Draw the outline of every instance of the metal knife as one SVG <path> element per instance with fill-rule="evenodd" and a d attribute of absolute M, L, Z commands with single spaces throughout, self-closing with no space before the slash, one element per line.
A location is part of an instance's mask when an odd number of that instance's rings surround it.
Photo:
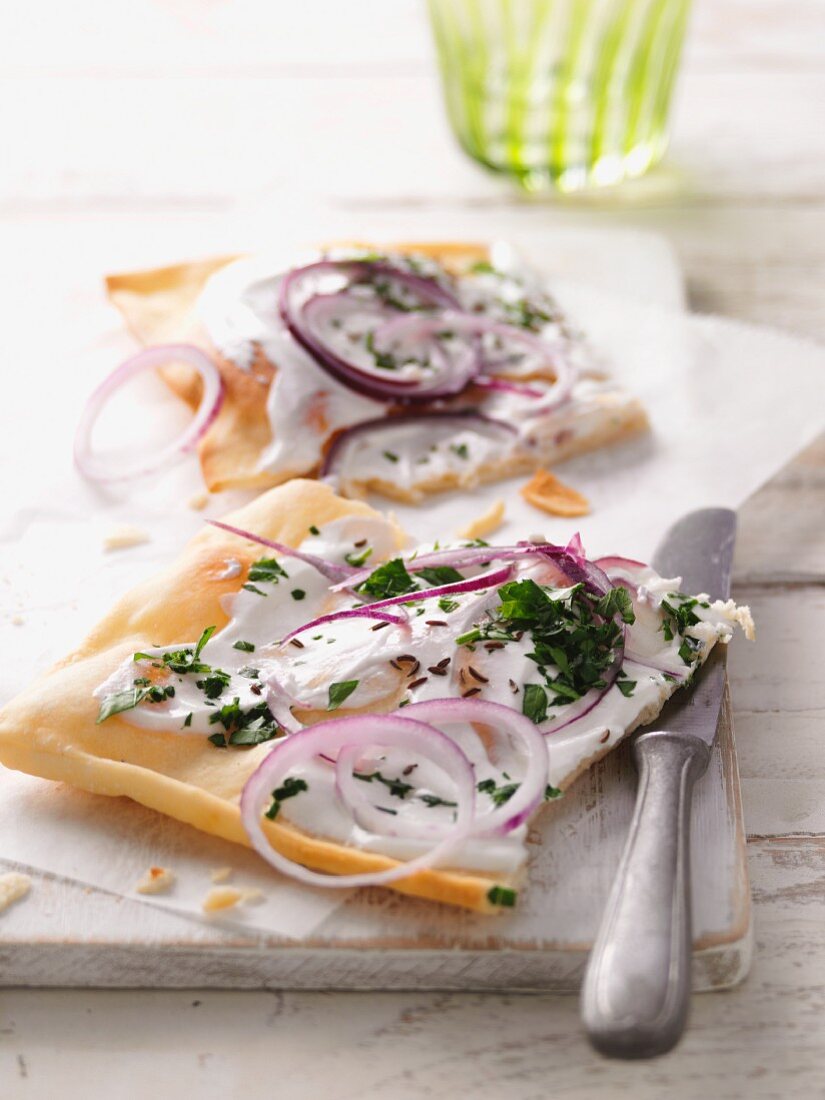
<path fill-rule="evenodd" d="M 690 991 L 691 933 L 689 831 L 693 785 L 706 769 L 717 730 L 725 686 L 725 646 L 716 646 L 688 689 L 675 692 L 653 725 L 634 735 L 633 752 L 639 775 L 636 805 L 625 848 L 584 977 L 581 1014 L 591 1043 L 603 1054 L 626 1059 L 650 1057 L 667 1052 L 679 1040 L 686 1023 Z M 682 576 L 682 590 L 692 594 L 706 592 L 713 598 L 729 598 L 736 520 L 735 513 L 726 509 L 704 509 L 685 516 L 669 530 L 651 564 L 664 577 Z"/>

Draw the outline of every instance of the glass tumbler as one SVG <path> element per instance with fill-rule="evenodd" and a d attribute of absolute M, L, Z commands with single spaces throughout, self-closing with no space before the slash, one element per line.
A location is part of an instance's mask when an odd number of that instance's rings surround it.
<path fill-rule="evenodd" d="M 531 192 L 554 187 L 566 192 L 613 184 L 642 174 L 660 159 L 667 145 L 667 121 L 691 0 L 428 0 L 449 119 L 460 144 L 471 157 L 491 169 L 512 176 Z"/>

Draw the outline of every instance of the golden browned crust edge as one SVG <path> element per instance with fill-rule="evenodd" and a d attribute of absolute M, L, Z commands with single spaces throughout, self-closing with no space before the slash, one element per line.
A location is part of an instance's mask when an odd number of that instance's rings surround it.
<path fill-rule="evenodd" d="M 227 555 L 247 564 L 259 556 L 260 546 L 211 527 L 205 527 L 166 571 L 123 596 L 80 646 L 0 711 L 0 760 L 5 766 L 109 796 L 125 796 L 195 827 L 241 844 L 248 844 L 240 819 L 238 800 L 243 784 L 272 746 L 263 745 L 239 752 L 220 753 L 204 739 L 136 729 L 118 716 L 97 727 L 94 689 L 126 655 L 153 643 L 167 644 L 197 637 L 207 623 L 225 626 L 227 619 L 220 602 L 222 596 L 238 589 L 239 580 L 218 579 Z M 312 522 L 321 524 L 347 514 L 378 515 L 363 503 L 340 499 L 323 483 L 297 480 L 264 495 L 227 517 L 235 525 L 291 545 L 298 545 Z M 272 841 L 288 855 L 316 869 L 337 874 L 381 870 L 397 864 L 393 859 L 316 838 L 287 825 L 265 822 Z M 509 885 L 511 878 L 457 870 L 420 871 L 392 887 L 398 891 L 482 912 L 495 912 L 487 894 L 493 883 Z"/>

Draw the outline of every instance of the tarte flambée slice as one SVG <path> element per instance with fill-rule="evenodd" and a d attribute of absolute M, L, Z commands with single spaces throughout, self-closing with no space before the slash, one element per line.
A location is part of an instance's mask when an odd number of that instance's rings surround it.
<path fill-rule="evenodd" d="M 108 277 L 107 290 L 131 329 L 145 345 L 189 341 L 206 350 L 218 365 L 224 386 L 223 407 L 198 449 L 207 488 L 268 488 L 299 476 L 331 478 L 343 494 L 357 497 L 371 490 L 412 503 L 431 493 L 476 485 L 535 470 L 623 439 L 648 427 L 642 404 L 616 381 L 534 272 L 507 245 L 405 244 L 381 251 L 365 246 L 338 247 L 305 255 L 290 268 L 277 258 L 239 259 L 233 257 Z M 170 386 L 195 409 L 203 387 L 195 370 L 172 361 L 162 372 Z"/>
<path fill-rule="evenodd" d="M 684 685 L 715 643 L 728 641 L 736 623 L 752 628 L 747 609 L 678 592 L 678 581 L 659 578 L 649 567 L 619 557 L 589 563 L 578 541 L 564 548 L 536 542 L 501 548 L 473 544 L 401 552 L 402 537 L 392 523 L 361 502 L 344 500 L 318 481 L 295 481 L 270 491 L 230 516 L 224 526 L 206 525 L 168 570 L 125 595 L 79 648 L 0 711 L 0 760 L 6 766 L 102 794 L 123 795 L 224 839 L 249 844 L 295 876 L 364 876 L 410 894 L 486 912 L 514 904 L 526 861 L 528 820 L 633 728 L 654 718 L 671 692 Z"/>

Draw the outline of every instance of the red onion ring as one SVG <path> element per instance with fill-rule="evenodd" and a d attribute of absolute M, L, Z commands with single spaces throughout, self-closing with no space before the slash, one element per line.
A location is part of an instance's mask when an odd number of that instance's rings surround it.
<path fill-rule="evenodd" d="M 207 431 L 219 412 L 223 398 L 223 383 L 217 367 L 205 353 L 193 345 L 169 344 L 145 348 L 116 368 L 92 393 L 81 415 L 74 439 L 74 462 L 80 472 L 91 481 L 109 482 L 142 476 L 161 468 L 181 452 L 191 451 Z M 115 391 L 138 374 L 167 365 L 173 361 L 183 361 L 197 371 L 203 381 L 203 392 L 199 406 L 190 424 L 178 438 L 160 450 L 154 459 L 113 471 L 109 465 L 91 452 L 91 437 L 94 426 L 102 410 Z"/>
<path fill-rule="evenodd" d="M 517 790 L 508 801 L 497 807 L 490 813 L 475 817 L 477 825 L 484 827 L 474 829 L 474 834 L 506 834 L 522 824 L 543 800 L 548 779 L 548 749 L 543 735 L 532 721 L 510 707 L 497 703 L 473 699 L 448 698 L 410 704 L 402 710 L 405 715 L 440 727 L 453 722 L 465 722 L 493 727 L 498 732 L 503 728 L 517 737 L 525 749 L 528 760 L 527 768 Z"/>
<path fill-rule="evenodd" d="M 317 556 L 268 539 L 241 528 L 216 520 L 206 520 L 208 524 L 215 527 L 272 549 L 281 554 L 301 561 L 312 566 L 329 580 L 344 587 L 348 587 L 348 583 L 341 580 L 358 572 L 357 568 L 332 562 Z"/>
<path fill-rule="evenodd" d="M 305 282 L 324 275 L 337 275 L 351 282 L 363 282 L 365 278 L 377 276 L 389 279 L 404 286 L 432 307 L 460 311 L 461 305 L 455 297 L 433 280 L 397 268 L 388 263 L 363 260 L 324 260 L 288 271 L 281 281 L 278 305 L 283 321 L 294 339 L 332 376 L 352 389 L 369 397 L 399 401 L 429 400 L 437 396 L 446 396 L 459 393 L 465 388 L 469 379 L 466 373 L 458 373 L 422 390 L 421 384 L 413 380 L 394 380 L 377 376 L 337 354 L 322 340 L 318 338 L 303 312 L 306 301 L 298 301 Z"/>
<path fill-rule="evenodd" d="M 422 569 L 443 565 L 450 565 L 457 569 L 489 564 L 495 561 L 516 561 L 533 556 L 541 556 L 554 561 L 572 584 L 582 580 L 585 564 L 589 573 L 589 586 L 601 596 L 611 587 L 608 577 L 592 563 L 576 558 L 563 547 L 547 543 L 521 542 L 513 546 L 468 547 L 435 551 L 412 558 L 402 559 L 409 572 L 414 573 Z M 356 588 L 371 575 L 373 569 L 361 569 L 347 580 L 346 584 L 338 583 L 332 587 L 332 592 L 344 588 Z"/>
<path fill-rule="evenodd" d="M 365 605 L 361 607 L 345 609 L 323 615 L 293 630 L 283 637 L 280 644 L 285 644 L 298 634 L 310 629 L 343 619 L 352 618 L 369 618 L 381 620 L 400 626 L 408 626 L 409 622 L 407 618 L 384 611 L 374 605 Z"/>
<path fill-rule="evenodd" d="M 467 593 L 504 583 L 512 573 L 510 566 L 471 578 L 425 589 L 412 591 L 371 603 L 357 609 L 350 609 L 350 617 L 355 617 L 351 611 L 359 612 L 363 616 L 368 612 L 372 612 L 372 617 L 380 617 L 375 613 L 382 609 L 388 607 L 455 593 Z M 331 616 L 325 615 L 312 620 L 292 631 L 282 639 L 282 644 L 299 634 L 330 621 L 330 617 L 346 617 L 346 611 Z M 398 621 L 396 616 L 386 616 L 392 621 Z"/>
<path fill-rule="evenodd" d="M 420 338 L 428 338 L 446 329 L 472 337 L 495 336 L 525 345 L 531 352 L 550 365 L 555 375 L 555 382 L 549 390 L 537 393 L 543 398 L 542 411 L 549 411 L 557 407 L 569 398 L 575 378 L 575 372 L 571 364 L 563 357 L 554 353 L 554 349 L 544 340 L 525 329 L 507 324 L 479 314 L 447 311 L 437 316 L 403 315 L 394 318 L 375 331 L 374 342 L 378 350 L 385 349 L 391 341 L 405 338 L 411 334 Z M 486 362 L 479 351 L 479 364 L 475 373 L 494 373 L 493 364 Z M 537 410 L 531 410 L 533 416 Z"/>
<path fill-rule="evenodd" d="M 468 836 L 472 828 L 475 810 L 475 781 L 471 762 L 453 741 L 433 726 L 397 714 L 387 715 L 362 715 L 332 719 L 303 730 L 276 744 L 245 784 L 241 798 L 241 819 L 252 846 L 275 869 L 307 884 L 339 888 L 387 884 L 438 865 Z M 345 875 L 328 874 L 311 870 L 283 855 L 271 845 L 262 828 L 261 815 L 273 789 L 284 780 L 289 769 L 321 754 L 329 756 L 351 747 L 373 748 L 380 745 L 409 749 L 429 759 L 449 775 L 456 788 L 456 817 L 452 829 L 425 854 L 382 871 Z"/>
<path fill-rule="evenodd" d="M 324 478 L 336 475 L 336 469 L 344 458 L 346 449 L 362 434 L 399 427 L 412 423 L 446 423 L 454 421 L 463 426 L 471 428 L 475 427 L 480 431 L 498 431 L 516 436 L 517 431 L 514 426 L 503 421 L 479 413 L 474 410 L 457 410 L 416 413 L 391 418 L 381 417 L 363 421 L 341 432 L 334 440 L 325 457 L 320 470 L 319 477 Z"/>
<path fill-rule="evenodd" d="M 599 558 L 594 560 L 594 564 L 606 572 L 611 569 L 630 569 L 647 568 L 647 564 L 633 559 L 614 555 Z"/>

